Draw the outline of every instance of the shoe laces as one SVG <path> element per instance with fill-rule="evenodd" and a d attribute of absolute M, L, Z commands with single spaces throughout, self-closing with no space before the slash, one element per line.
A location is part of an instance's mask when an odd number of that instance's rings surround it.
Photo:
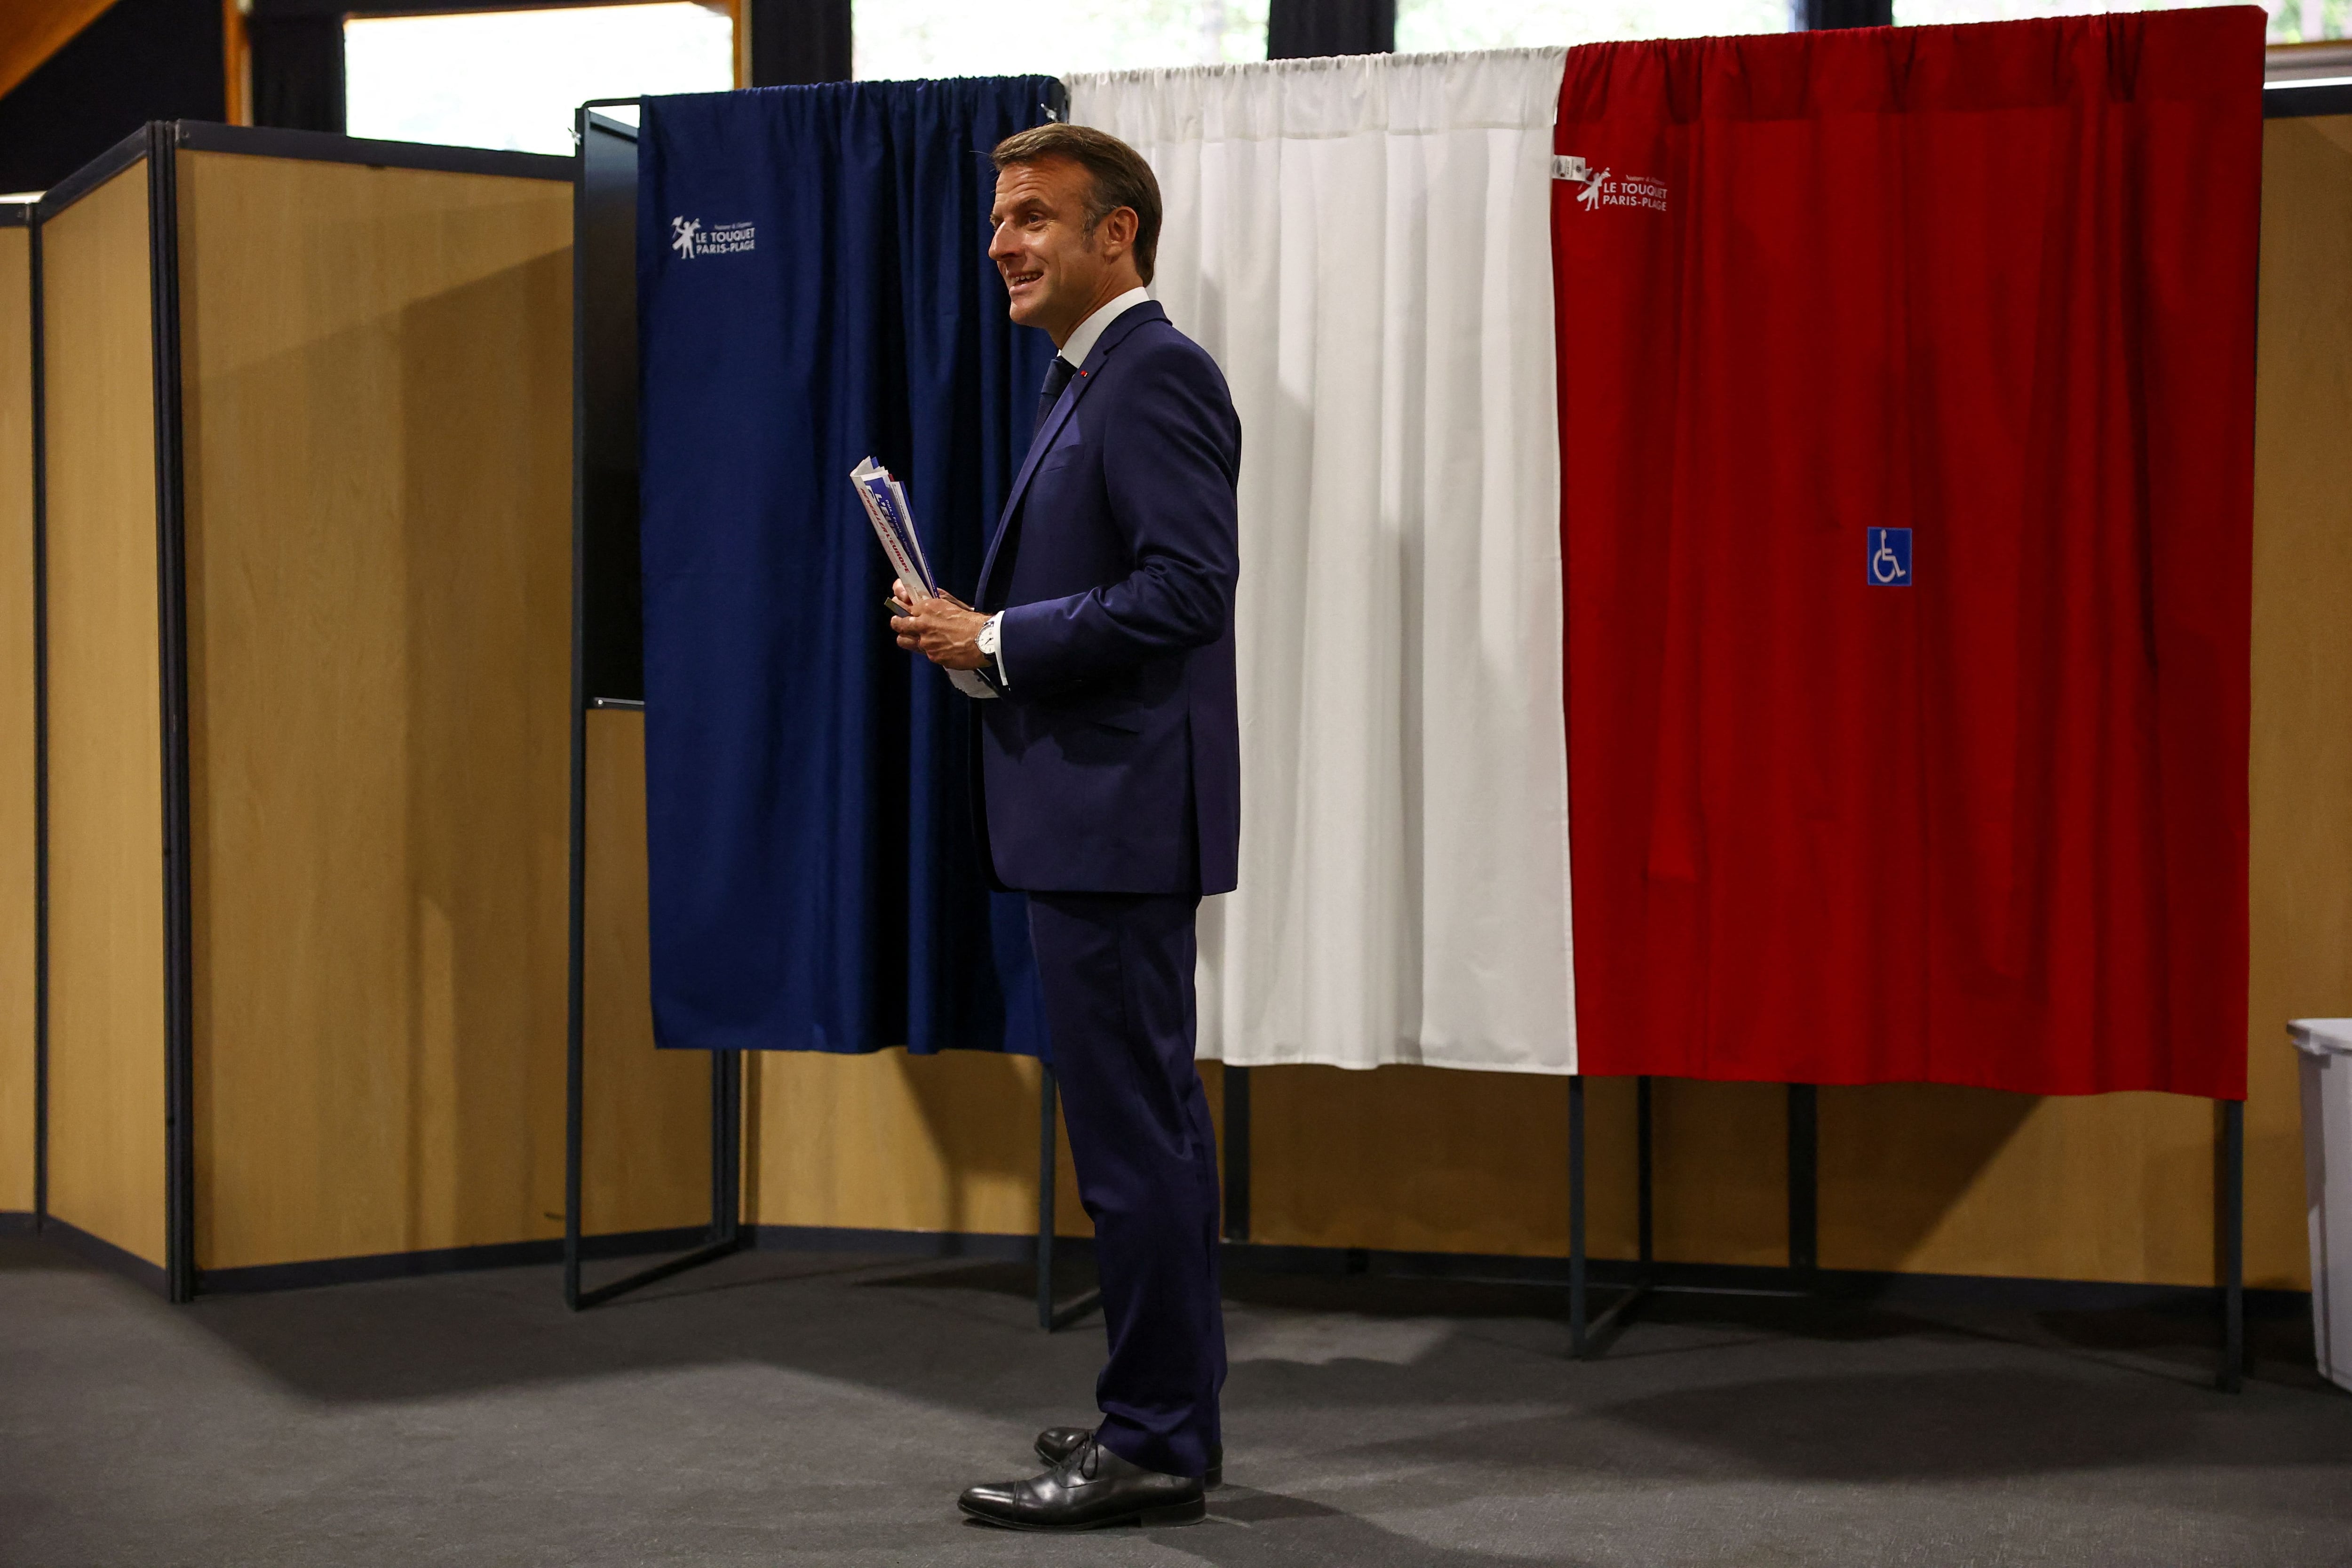
<path fill-rule="evenodd" d="M 1100 1448 L 1097 1438 L 1091 1432 L 1073 1454 L 1069 1461 L 1069 1473 L 1085 1481 L 1091 1482 L 1097 1479 Z"/>

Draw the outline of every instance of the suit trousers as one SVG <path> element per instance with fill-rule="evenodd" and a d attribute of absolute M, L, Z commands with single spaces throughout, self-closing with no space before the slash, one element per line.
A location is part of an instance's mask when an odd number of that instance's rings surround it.
<path fill-rule="evenodd" d="M 1110 1352 L 1097 1383 L 1101 1443 L 1136 1464 L 1166 1474 L 1200 1477 L 1221 1443 L 1218 1402 L 1226 1365 L 1219 1281 L 1219 1187 L 1215 1136 L 1194 1063 L 1197 895 L 1031 893 L 1028 905 L 1054 1061 L 1083 1204 L 1091 1219 Z"/>

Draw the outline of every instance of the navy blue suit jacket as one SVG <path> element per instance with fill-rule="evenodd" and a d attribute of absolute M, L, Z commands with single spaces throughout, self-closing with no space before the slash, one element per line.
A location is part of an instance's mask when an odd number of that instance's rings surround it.
<path fill-rule="evenodd" d="M 982 571 L 975 607 L 1003 612 L 1000 642 L 1008 688 L 1001 700 L 977 702 L 985 860 L 1003 886 L 1031 891 L 1208 894 L 1232 890 L 1236 881 L 1240 781 L 1232 609 L 1238 568 L 1235 492 L 1242 434 L 1223 374 L 1209 354 L 1171 325 L 1158 303 L 1143 302 L 1118 316 L 1097 341 L 1040 428 L 1010 494 Z"/>

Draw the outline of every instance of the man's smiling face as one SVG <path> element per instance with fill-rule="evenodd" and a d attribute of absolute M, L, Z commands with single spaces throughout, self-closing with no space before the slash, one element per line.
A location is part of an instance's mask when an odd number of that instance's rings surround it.
<path fill-rule="evenodd" d="M 1089 231 L 1087 220 L 1094 177 L 1084 166 L 1068 158 L 1054 157 L 1009 166 L 999 172 L 991 217 L 993 232 L 989 255 L 1008 285 L 1011 318 L 1017 323 L 1045 330 L 1059 344 L 1089 312 L 1113 263 L 1097 244 L 1102 231 Z"/>

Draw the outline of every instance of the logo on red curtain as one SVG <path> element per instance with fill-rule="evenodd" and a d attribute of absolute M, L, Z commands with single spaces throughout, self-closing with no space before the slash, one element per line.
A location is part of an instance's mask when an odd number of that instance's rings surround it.
<path fill-rule="evenodd" d="M 1610 168 L 1595 168 L 1583 158 L 1554 158 L 1555 176 L 1582 184 L 1584 188 L 1573 199 L 1588 212 L 1596 212 L 1606 207 L 1629 207 L 1662 212 L 1667 211 L 1667 187 L 1663 181 L 1646 175 L 1619 174 Z"/>
<path fill-rule="evenodd" d="M 1868 538 L 1867 578 L 1871 584 L 1884 586 L 1907 586 L 1912 584 L 1912 530 L 1908 528 L 1874 528 L 1866 531 Z"/>

